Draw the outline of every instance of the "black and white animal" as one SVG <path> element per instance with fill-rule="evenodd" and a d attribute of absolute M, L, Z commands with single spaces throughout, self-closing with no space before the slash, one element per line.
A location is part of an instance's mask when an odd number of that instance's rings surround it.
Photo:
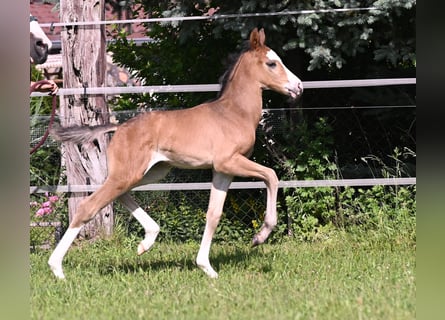
<path fill-rule="evenodd" d="M 40 26 L 36 17 L 30 15 L 30 62 L 33 64 L 42 64 L 46 62 L 48 55 L 48 53 L 52 46 L 52 43 Z"/>

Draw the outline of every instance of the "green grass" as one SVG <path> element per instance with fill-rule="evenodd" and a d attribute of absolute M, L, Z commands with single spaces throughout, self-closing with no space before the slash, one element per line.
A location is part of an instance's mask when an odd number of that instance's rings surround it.
<path fill-rule="evenodd" d="M 151 251 L 139 257 L 135 253 L 137 242 L 136 238 L 120 237 L 71 247 L 64 261 L 65 281 L 55 280 L 46 264 L 50 252 L 31 253 L 30 288 L 31 319 L 38 319 L 256 319 L 415 319 L 415 240 L 405 236 L 391 237 L 369 231 L 359 236 L 340 232 L 321 242 L 300 242 L 288 240 L 251 249 L 248 244 L 213 244 L 210 258 L 219 275 L 219 279 L 210 279 L 194 265 L 194 261 L 199 247 L 198 243 L 176 244 L 156 243 Z"/>

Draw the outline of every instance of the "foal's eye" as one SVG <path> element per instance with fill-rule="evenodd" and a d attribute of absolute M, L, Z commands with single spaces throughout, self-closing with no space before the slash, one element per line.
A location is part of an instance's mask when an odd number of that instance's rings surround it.
<path fill-rule="evenodd" d="M 267 63 L 266 61 L 266 65 L 271 68 L 275 68 L 277 66 L 276 62 L 272 61 L 268 61 Z"/>

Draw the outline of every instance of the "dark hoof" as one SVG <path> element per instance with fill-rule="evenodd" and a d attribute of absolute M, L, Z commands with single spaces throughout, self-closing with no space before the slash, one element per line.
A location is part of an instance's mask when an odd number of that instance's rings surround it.
<path fill-rule="evenodd" d="M 257 246 L 263 243 L 259 240 L 258 236 L 254 236 L 253 240 L 252 241 L 252 248 Z"/>

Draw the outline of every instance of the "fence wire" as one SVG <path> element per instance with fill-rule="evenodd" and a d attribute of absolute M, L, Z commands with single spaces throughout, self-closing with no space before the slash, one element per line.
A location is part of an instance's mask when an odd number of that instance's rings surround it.
<path fill-rule="evenodd" d="M 376 177 L 380 176 L 378 159 L 389 159 L 385 165 L 401 176 L 410 177 L 415 176 L 415 161 L 404 163 L 403 171 L 396 172 L 396 166 L 401 164 L 391 160 L 394 147 L 400 145 L 407 146 L 415 154 L 415 106 L 383 106 L 360 108 L 317 108 L 269 109 L 264 112 L 262 121 L 257 131 L 257 149 L 264 153 L 265 144 L 276 143 L 275 148 L 282 149 L 286 145 L 279 145 L 279 137 L 287 134 L 292 123 L 296 126 L 303 113 L 306 119 L 315 121 L 321 117 L 326 117 L 333 129 L 334 148 L 341 147 L 342 153 L 336 155 L 336 163 L 340 169 L 341 178 L 346 179 Z M 161 228 L 159 240 L 178 241 L 200 240 L 205 224 L 205 218 L 209 197 L 209 190 L 162 190 L 164 191 L 132 192 L 138 202 L 159 224 Z M 231 239 L 250 239 L 260 227 L 264 217 L 266 201 L 266 190 L 262 188 L 229 190 L 224 208 L 224 214 L 215 237 L 215 241 Z M 59 213 L 44 219 L 35 219 L 32 211 L 31 240 L 31 248 L 50 248 L 59 240 L 61 231 L 67 227 L 66 203 L 58 207 Z M 211 181 L 211 170 L 186 170 L 174 169 L 160 182 L 167 183 L 194 183 Z M 48 124 L 49 116 L 31 117 L 30 137 L 31 147 L 41 139 Z M 115 213 L 124 222 L 128 234 L 143 234 L 142 227 L 119 205 L 115 205 Z M 282 189 L 280 189 L 279 204 L 279 218 L 283 225 L 291 225 L 291 219 L 287 216 Z M 124 122 L 142 111 L 112 112 L 119 122 Z M 42 148 L 52 148 L 57 151 L 60 145 L 49 136 Z M 44 195 L 31 195 L 39 199 L 44 202 Z M 252 180 L 236 178 L 234 181 L 250 181 Z M 280 232 L 291 233 L 290 227 Z"/>

